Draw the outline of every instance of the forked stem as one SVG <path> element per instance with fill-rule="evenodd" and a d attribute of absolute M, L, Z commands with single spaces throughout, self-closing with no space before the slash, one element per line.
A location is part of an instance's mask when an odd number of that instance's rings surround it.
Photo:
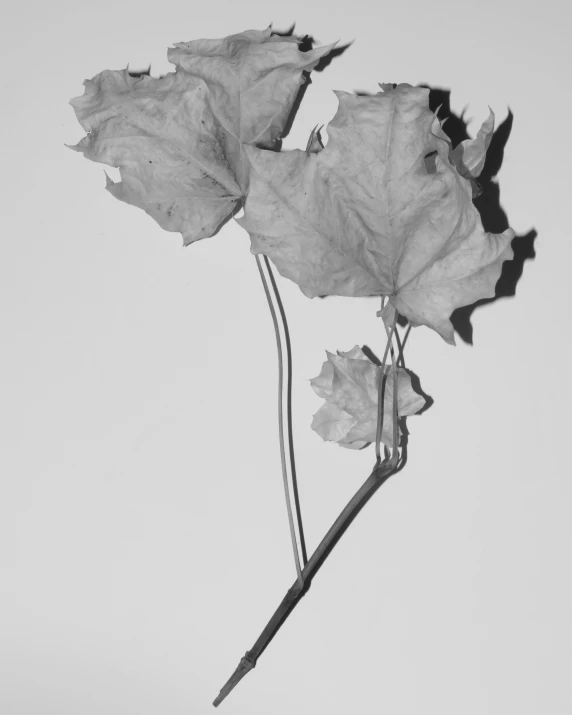
<path fill-rule="evenodd" d="M 215 708 L 222 702 L 247 673 L 255 667 L 259 658 L 309 588 L 313 579 L 341 537 L 378 488 L 398 469 L 399 457 L 397 399 L 397 363 L 393 349 L 391 347 L 393 380 L 392 422 L 393 428 L 393 446 L 391 454 L 383 462 L 378 458 L 372 473 L 350 500 L 328 531 L 312 555 L 270 619 L 252 648 L 244 655 L 234 672 L 213 702 Z M 386 361 L 396 323 L 395 318 L 391 329 L 386 331 L 388 339 L 382 363 L 379 398 L 383 401 L 384 391 L 382 381 Z M 383 411 L 378 412 L 378 437 L 382 436 L 379 422 L 383 417 Z"/>

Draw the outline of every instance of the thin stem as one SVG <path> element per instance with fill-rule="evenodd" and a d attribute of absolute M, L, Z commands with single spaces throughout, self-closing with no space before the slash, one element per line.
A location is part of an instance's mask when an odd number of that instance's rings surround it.
<path fill-rule="evenodd" d="M 398 315 L 396 311 L 391 331 L 384 322 L 385 331 L 387 336 L 387 340 L 390 345 L 390 349 L 392 362 L 393 389 L 392 412 L 392 427 L 393 453 L 397 449 L 399 436 L 398 421 L 398 362 L 400 358 L 403 364 L 404 358 L 402 348 L 400 341 L 399 334 L 396 328 Z M 395 336 L 398 348 L 398 355 L 396 359 L 392 341 L 393 336 Z M 382 308 L 383 306 L 383 298 L 382 300 Z"/>
<path fill-rule="evenodd" d="M 281 317 L 285 340 L 287 360 L 287 368 L 286 393 L 287 405 L 286 409 L 287 425 L 287 430 L 292 486 L 302 560 L 304 566 L 307 562 L 307 553 L 301 511 L 298 488 L 298 483 L 295 462 L 292 417 L 292 353 L 290 337 L 287 320 L 280 295 L 268 257 L 264 256 L 265 262 Z"/>
<path fill-rule="evenodd" d="M 377 462 L 381 463 L 381 441 L 384 411 L 384 396 L 386 376 L 385 369 L 388 351 L 391 347 L 393 357 L 392 337 L 396 327 L 397 313 L 396 313 L 389 332 L 386 327 L 387 337 L 387 341 L 381 365 L 380 374 L 378 385 L 378 407 L 377 424 L 375 448 Z M 396 421 L 394 417 L 394 423 Z M 382 307 L 383 309 L 383 300 Z"/>
<path fill-rule="evenodd" d="M 391 349 L 393 380 L 392 422 L 393 432 L 393 442 L 391 454 L 386 450 L 386 459 L 381 461 L 379 450 L 383 412 L 382 408 L 378 414 L 376 449 L 376 465 L 368 478 L 348 503 L 328 531 L 304 567 L 301 576 L 288 591 L 252 648 L 244 655 L 239 664 L 212 704 L 217 707 L 249 671 L 256 666 L 257 661 L 302 597 L 307 593 L 314 577 L 341 537 L 378 488 L 394 473 L 401 468 L 404 460 L 400 460 L 399 445 L 398 404 L 398 374 L 397 359 L 392 343 L 393 336 L 396 331 L 397 312 L 390 329 L 386 327 L 387 343 L 383 357 L 380 377 L 379 404 L 382 405 L 385 377 L 385 365 L 388 353 Z M 398 347 L 401 355 L 400 344 L 398 339 Z"/>
<path fill-rule="evenodd" d="M 404 356 L 403 352 L 405 343 L 410 330 L 410 326 L 409 324 L 405 333 L 405 338 L 406 339 L 402 340 L 397 329 L 395 331 L 394 336 L 396 340 L 397 346 L 397 355 L 398 353 L 397 362 L 398 366 L 405 368 Z"/>
<path fill-rule="evenodd" d="M 303 586 L 303 579 L 292 511 L 285 455 L 283 413 L 283 377 L 284 369 L 280 334 L 276 312 L 273 305 L 272 299 L 266 278 L 264 274 L 258 253 L 255 257 L 270 310 L 275 331 L 278 357 L 278 408 L 279 438 L 281 462 L 283 481 L 291 540 L 295 564 L 296 569 L 300 586 Z"/>
<path fill-rule="evenodd" d="M 393 348 L 391 345 L 391 352 L 393 379 L 393 390 L 392 413 L 392 426 L 393 430 L 392 439 L 392 459 L 397 460 L 399 440 L 398 411 L 398 371 L 397 362 Z M 396 336 L 398 334 L 395 328 L 396 323 L 395 322 L 390 333 L 386 327 L 386 332 L 388 336 L 388 341 L 390 340 L 394 331 Z"/>
<path fill-rule="evenodd" d="M 302 572 L 302 583 L 298 580 L 291 587 L 251 649 L 247 651 L 233 674 L 226 683 L 213 703 L 216 708 L 248 672 L 255 667 L 257 660 L 269 644 L 295 607 L 308 590 L 314 577 L 346 530 L 376 491 L 398 468 L 398 452 L 396 447 L 391 457 L 376 465 L 368 478 L 344 508 L 310 558 Z"/>
<path fill-rule="evenodd" d="M 399 349 L 401 356 L 402 363 L 404 360 L 403 355 L 403 351 L 405 347 L 406 342 L 410 334 L 411 330 L 411 323 L 408 323 L 404 336 L 402 341 L 398 340 Z"/>

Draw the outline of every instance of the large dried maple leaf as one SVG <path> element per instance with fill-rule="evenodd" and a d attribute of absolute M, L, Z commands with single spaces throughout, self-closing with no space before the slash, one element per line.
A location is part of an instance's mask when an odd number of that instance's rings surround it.
<path fill-rule="evenodd" d="M 89 159 L 120 168 L 121 182 L 115 183 L 108 177 L 106 188 L 118 199 L 142 208 L 167 231 L 180 231 L 186 244 L 212 235 L 232 213 L 248 188 L 248 164 L 243 153 L 243 144 L 271 146 L 281 135 L 306 71 L 311 70 L 333 45 L 305 52 L 298 50 L 299 38 L 273 35 L 270 27 L 264 31 L 252 30 L 220 39 L 178 43 L 168 51 L 168 60 L 176 65 L 176 71 L 159 78 L 131 76 L 128 71 L 105 70 L 86 82 L 84 95 L 70 100 L 79 121 L 88 134 L 74 148 Z"/>
<path fill-rule="evenodd" d="M 311 427 L 326 441 L 334 441 L 344 447 L 358 449 L 376 440 L 378 409 L 378 391 L 381 368 L 370 361 L 357 344 L 352 350 L 335 355 L 327 351 L 328 360 L 323 363 L 320 374 L 310 382 L 317 395 L 327 400 L 314 416 Z M 406 370 L 398 367 L 398 417 L 416 414 L 425 404 L 425 399 L 413 390 L 410 377 Z M 384 393 L 384 405 L 381 441 L 391 448 L 393 444 L 393 426 L 392 413 L 393 391 L 393 378 L 389 375 L 386 381 Z M 391 370 L 387 366 L 386 375 Z"/>
<path fill-rule="evenodd" d="M 455 308 L 492 296 L 504 261 L 511 258 L 512 228 L 500 234 L 485 233 L 472 199 L 471 179 L 480 172 L 492 128 L 490 116 L 478 136 L 453 151 L 436 115 L 428 109 L 429 89 L 404 85 L 381 85 L 383 91 L 373 96 L 360 96 L 338 91 L 339 109 L 327 129 L 329 139 L 324 150 L 309 152 L 297 150 L 276 154 L 245 146 L 252 168 L 244 217 L 237 221 L 250 233 L 253 253 L 265 254 L 274 262 L 281 274 L 297 283 L 307 297 L 330 295 L 353 296 L 387 296 L 394 308 L 414 325 L 424 324 L 437 331 L 447 342 L 454 344 L 453 328 L 448 317 Z"/>

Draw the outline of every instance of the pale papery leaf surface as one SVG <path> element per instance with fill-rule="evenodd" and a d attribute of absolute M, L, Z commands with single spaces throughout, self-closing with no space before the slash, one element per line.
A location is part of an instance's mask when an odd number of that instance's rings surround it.
<path fill-rule="evenodd" d="M 452 143 L 442 128 L 446 120 L 442 122 L 440 127 L 435 133 L 449 145 L 449 161 L 455 167 L 459 174 L 468 180 L 471 185 L 473 199 L 481 195 L 482 188 L 476 179 L 481 173 L 485 165 L 486 153 L 492 139 L 494 128 L 494 114 L 489 106 L 489 114 L 479 130 L 476 138 L 463 140 L 453 149 Z"/>
<path fill-rule="evenodd" d="M 298 38 L 277 36 L 270 27 L 263 31 L 251 30 L 221 39 L 178 43 L 168 51 L 168 60 L 176 65 L 176 71 L 159 78 L 131 76 L 127 70 L 106 70 L 84 82 L 85 94 L 70 100 L 79 122 L 88 133 L 73 149 L 82 152 L 85 157 L 120 169 L 121 181 L 116 183 L 107 177 L 107 188 L 116 198 L 144 209 L 167 231 L 181 231 L 185 244 L 213 235 L 234 210 L 248 189 L 248 164 L 243 153 L 243 144 L 250 143 L 268 147 L 281 136 L 304 77 L 334 45 L 301 52 Z"/>
<path fill-rule="evenodd" d="M 270 27 L 263 31 L 252 30 L 218 40 L 200 40 L 175 44 L 175 49 L 168 49 L 168 60 L 192 75 L 202 78 L 209 88 L 209 103 L 221 126 L 225 127 L 227 139 L 226 152 L 231 158 L 243 190 L 247 188 L 249 166 L 242 154 L 242 145 L 246 144 L 269 148 L 280 138 L 296 97 L 304 80 L 303 71 L 310 71 L 337 43 L 305 52 L 298 50 L 299 37 L 272 35 Z"/>
<path fill-rule="evenodd" d="M 466 178 L 477 178 L 481 173 L 484 167 L 486 157 L 486 153 L 492 139 L 494 128 L 495 115 L 489 106 L 489 115 L 480 128 L 475 139 L 462 140 L 455 148 L 450 150 L 449 159 L 460 174 Z M 442 128 L 438 134 L 449 141 Z"/>
<path fill-rule="evenodd" d="M 447 342 L 454 344 L 453 326 L 448 318 L 455 308 L 492 296 L 504 262 L 512 257 L 512 228 L 500 234 L 485 233 L 478 212 L 472 202 L 471 181 L 460 173 L 477 174 L 481 167 L 492 129 L 490 116 L 477 139 L 469 141 L 450 163 L 451 146 L 436 115 L 428 109 L 429 89 L 402 84 L 395 87 L 385 84 L 375 96 L 362 96 L 336 91 L 339 102 L 338 112 L 327 127 L 328 141 L 324 149 L 312 152 L 294 150 L 277 154 L 246 146 L 252 169 L 244 216 L 237 222 L 251 234 L 251 252 L 268 255 L 283 276 L 295 281 L 307 297 L 331 295 L 350 296 L 388 296 L 392 305 L 415 326 L 424 324 L 438 332 Z"/>
<path fill-rule="evenodd" d="M 309 382 L 317 395 L 326 401 L 314 415 L 312 427 L 324 440 L 336 442 L 343 447 L 358 449 L 376 440 L 378 409 L 378 392 L 381 369 L 368 358 L 357 344 L 352 350 L 345 352 L 337 351 L 337 356 L 327 351 L 327 359 L 323 364 L 320 374 Z M 425 398 L 413 390 L 409 373 L 404 369 L 398 367 L 398 417 L 416 414 L 425 404 Z M 387 376 L 384 393 L 383 425 L 381 439 L 390 449 L 393 445 L 393 422 L 392 418 L 393 388 L 393 378 L 389 368 L 384 369 Z"/>

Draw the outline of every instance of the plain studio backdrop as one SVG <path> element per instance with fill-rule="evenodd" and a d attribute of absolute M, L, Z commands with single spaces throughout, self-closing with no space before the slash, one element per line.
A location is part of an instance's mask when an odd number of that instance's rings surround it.
<path fill-rule="evenodd" d="M 2 35 L 2 196 L 1 291 L 0 712 L 4 715 L 201 715 L 213 712 L 212 701 L 295 579 L 281 479 L 277 434 L 275 337 L 247 234 L 231 220 L 216 236 L 183 249 L 181 234 L 164 232 L 148 215 L 105 192 L 104 168 L 116 180 L 119 173 L 65 148 L 85 136 L 68 101 L 84 92 L 83 81 L 106 69 L 146 69 L 155 77 L 173 70 L 165 56 L 172 43 L 272 27 L 313 36 L 316 45 L 353 43 L 323 71 L 315 73 L 283 148 L 304 148 L 312 127 L 331 121 L 338 103 L 332 90 L 377 92 L 379 82 L 423 84 L 450 92 L 451 111 L 466 118 L 473 137 L 492 107 L 507 139 L 497 180 L 508 223 L 537 255 L 525 261 L 516 294 L 479 307 L 472 313 L 473 346 L 458 337 L 454 348 L 424 326 L 411 331 L 405 357 L 435 404 L 423 415 L 409 418 L 409 458 L 405 469 L 383 486 L 343 537 L 304 598 L 252 671 L 219 708 L 230 715 L 337 714 L 446 715 L 570 715 L 572 708 L 570 389 L 570 84 L 569 21 L 559 2 L 338 2 L 55 2 L 13 3 L 4 12 Z M 278 276 L 294 349 L 294 422 L 300 495 L 310 551 L 374 465 L 374 447 L 356 452 L 323 442 L 309 427 L 321 402 L 309 385 L 329 352 L 366 344 L 380 357 L 385 343 L 376 299 L 306 299 L 296 285 Z"/>

